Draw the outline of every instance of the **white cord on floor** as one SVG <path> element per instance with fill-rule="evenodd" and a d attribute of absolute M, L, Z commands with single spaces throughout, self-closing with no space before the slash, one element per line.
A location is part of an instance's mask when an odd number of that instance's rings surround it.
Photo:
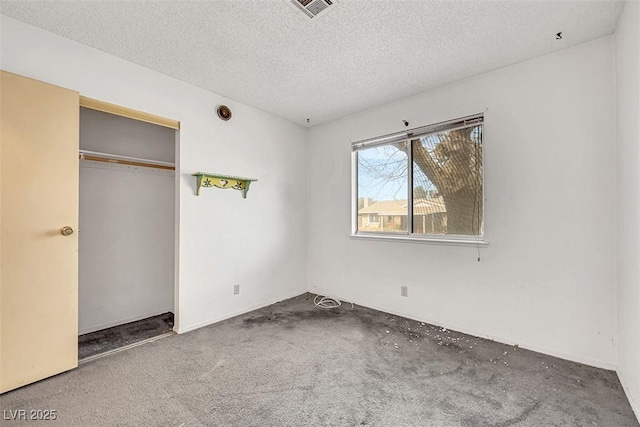
<path fill-rule="evenodd" d="M 340 307 L 342 303 L 339 299 L 326 296 L 317 295 L 314 299 L 314 306 L 322 308 L 335 308 Z M 354 304 L 350 302 L 352 310 L 354 308 Z"/>

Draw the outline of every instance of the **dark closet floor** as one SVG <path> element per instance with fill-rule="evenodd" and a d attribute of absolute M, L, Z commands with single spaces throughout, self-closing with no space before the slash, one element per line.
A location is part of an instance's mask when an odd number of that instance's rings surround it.
<path fill-rule="evenodd" d="M 80 360 L 154 337 L 173 331 L 174 317 L 172 312 L 168 312 L 163 314 L 101 330 L 79 336 L 78 341 L 78 358 Z"/>

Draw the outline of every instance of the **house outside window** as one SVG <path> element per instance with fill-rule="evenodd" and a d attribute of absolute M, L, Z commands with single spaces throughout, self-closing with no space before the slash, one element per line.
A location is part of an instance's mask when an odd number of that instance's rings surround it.
<path fill-rule="evenodd" d="M 480 114 L 410 130 L 405 132 L 352 143 L 354 175 L 354 225 L 353 234 L 357 236 L 376 236 L 438 240 L 468 241 L 476 243 L 484 240 L 483 132 L 484 116 Z"/>

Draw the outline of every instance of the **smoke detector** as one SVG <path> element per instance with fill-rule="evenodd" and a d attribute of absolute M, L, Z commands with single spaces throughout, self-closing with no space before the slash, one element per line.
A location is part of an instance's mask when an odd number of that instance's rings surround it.
<path fill-rule="evenodd" d="M 297 9 L 301 11 L 307 16 L 312 19 L 322 12 L 335 4 L 336 0 L 290 0 L 290 3 L 296 6 Z"/>

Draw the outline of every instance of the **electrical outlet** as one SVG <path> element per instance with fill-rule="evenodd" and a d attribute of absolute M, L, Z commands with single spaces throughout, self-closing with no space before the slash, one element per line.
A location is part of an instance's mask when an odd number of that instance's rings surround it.
<path fill-rule="evenodd" d="M 402 287 L 401 285 L 401 296 L 404 297 L 408 297 L 408 286 L 403 285 Z"/>
<path fill-rule="evenodd" d="M 233 293 L 234 295 L 238 295 L 240 292 L 240 286 L 239 284 L 235 284 L 233 288 Z"/>

